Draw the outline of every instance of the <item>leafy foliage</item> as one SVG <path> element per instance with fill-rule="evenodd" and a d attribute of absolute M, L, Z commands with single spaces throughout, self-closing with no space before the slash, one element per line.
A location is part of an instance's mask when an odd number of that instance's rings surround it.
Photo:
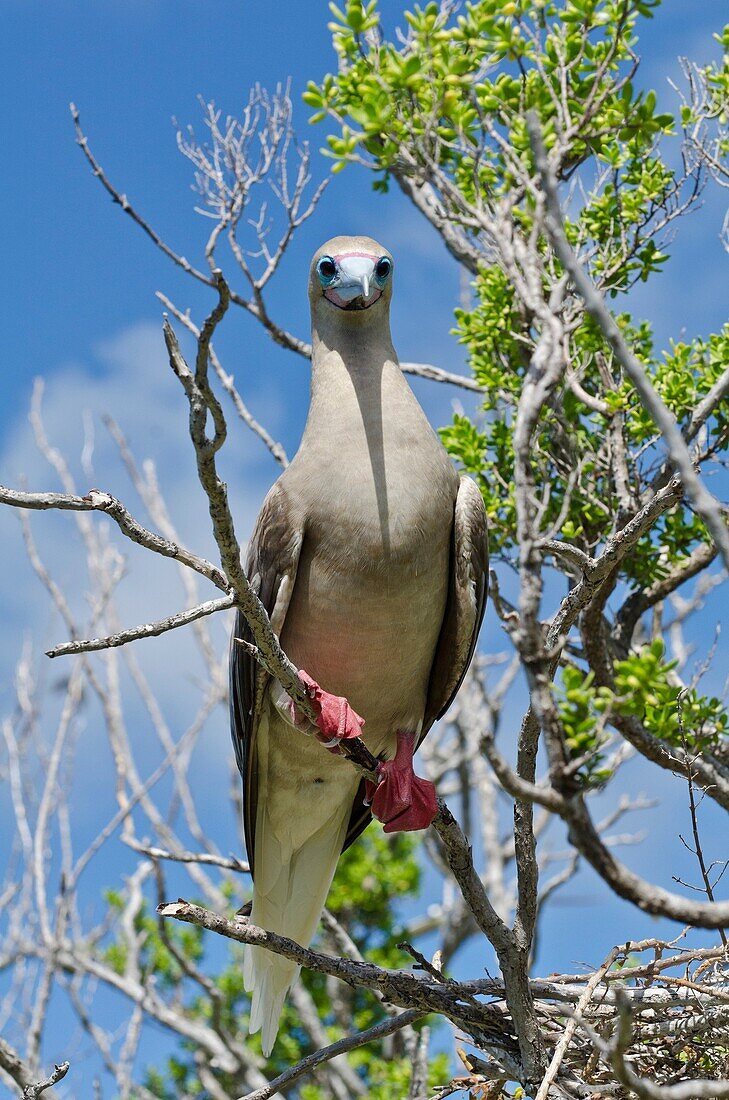
<path fill-rule="evenodd" d="M 592 671 L 585 673 L 575 666 L 566 667 L 561 676 L 560 712 L 572 758 L 584 761 L 578 773 L 584 785 L 598 785 L 610 778 L 610 770 L 602 766 L 606 757 L 602 749 L 606 741 L 605 726 L 613 714 L 638 718 L 652 735 L 668 744 L 688 747 L 693 753 L 715 748 L 729 732 L 729 716 L 721 700 L 713 696 L 703 696 L 694 688 L 685 688 L 674 674 L 677 661 L 666 661 L 663 639 L 659 638 L 614 664 L 614 688 L 593 686 L 595 677 Z"/>

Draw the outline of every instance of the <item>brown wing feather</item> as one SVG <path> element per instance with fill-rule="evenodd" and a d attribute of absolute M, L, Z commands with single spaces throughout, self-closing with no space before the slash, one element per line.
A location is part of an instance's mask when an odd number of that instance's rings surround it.
<path fill-rule="evenodd" d="M 271 489 L 264 502 L 249 543 L 245 563 L 246 574 L 269 616 L 275 631 L 280 634 L 290 599 L 303 541 L 303 529 L 297 522 L 285 490 L 279 481 Z M 258 785 L 255 743 L 261 700 L 269 678 L 267 674 L 244 647 L 236 643 L 235 639 L 240 638 L 250 643 L 253 639 L 245 619 L 239 612 L 234 623 L 230 654 L 230 710 L 231 734 L 238 768 L 242 777 L 244 789 L 243 822 L 248 861 L 253 872 Z M 284 580 L 290 581 L 281 588 Z"/>
<path fill-rule="evenodd" d="M 449 590 L 444 618 L 437 646 L 430 679 L 422 739 L 434 722 L 446 713 L 454 699 L 472 660 L 485 610 L 488 588 L 488 540 L 486 516 L 482 495 L 471 478 L 461 477 L 455 507 L 451 551 Z"/>

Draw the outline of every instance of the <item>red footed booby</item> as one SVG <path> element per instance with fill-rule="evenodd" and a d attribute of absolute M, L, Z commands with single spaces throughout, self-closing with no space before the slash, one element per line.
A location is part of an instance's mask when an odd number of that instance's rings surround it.
<path fill-rule="evenodd" d="M 231 714 L 233 742 L 244 785 L 244 832 L 254 882 L 252 921 L 307 946 L 314 935 L 341 852 L 377 817 L 388 831 L 424 829 L 438 810 L 433 785 L 413 774 L 413 753 L 436 719 L 449 708 L 472 658 L 486 602 L 488 557 L 486 519 L 482 498 L 472 479 L 459 477 L 399 368 L 389 330 L 394 260 L 387 249 L 368 237 L 335 237 L 314 254 L 309 279 L 312 328 L 311 403 L 299 451 L 265 498 L 247 551 L 246 571 L 288 656 L 300 670 L 320 716 L 315 729 L 303 720 L 281 687 L 234 641 L 231 650 Z M 244 982 L 252 997 L 250 1032 L 261 1031 L 264 1054 L 272 1050 L 286 993 L 298 974 L 297 965 L 260 947 L 245 947 Z M 376 788 L 365 784 L 336 748 L 339 738 L 359 735 L 381 761 Z M 239 614 L 233 637 L 252 638 Z"/>

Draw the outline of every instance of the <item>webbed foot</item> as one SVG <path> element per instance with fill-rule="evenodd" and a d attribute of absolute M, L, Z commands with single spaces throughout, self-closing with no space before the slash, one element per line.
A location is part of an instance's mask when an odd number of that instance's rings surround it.
<path fill-rule="evenodd" d="M 355 712 L 346 698 L 334 695 L 323 690 L 316 681 L 301 668 L 299 676 L 317 712 L 315 737 L 331 752 L 338 755 L 340 741 L 361 737 L 361 728 L 364 724 L 364 719 Z M 292 701 L 291 713 L 295 725 L 300 726 L 309 724 Z"/>
<path fill-rule="evenodd" d="M 367 795 L 371 802 L 372 814 L 383 823 L 385 832 L 414 831 L 428 828 L 437 813 L 437 798 L 434 785 L 429 781 L 415 775 L 413 769 L 413 759 L 416 737 L 414 733 L 398 731 L 396 755 L 393 760 L 381 762 L 378 767 L 378 784 L 367 784 Z"/>

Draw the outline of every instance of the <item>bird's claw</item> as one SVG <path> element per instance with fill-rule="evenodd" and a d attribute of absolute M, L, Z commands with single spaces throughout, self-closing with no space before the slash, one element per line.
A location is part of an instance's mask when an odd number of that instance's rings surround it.
<path fill-rule="evenodd" d="M 299 678 L 304 686 L 317 714 L 316 724 L 318 732 L 314 734 L 326 749 L 334 754 L 339 754 L 339 742 L 361 736 L 361 728 L 364 724 L 364 719 L 355 712 L 346 698 L 337 696 L 324 691 L 315 680 L 302 669 L 299 673 Z M 296 725 L 301 725 L 300 712 L 292 702 L 292 717 Z"/>
<path fill-rule="evenodd" d="M 377 783 L 366 781 L 366 799 L 371 805 L 373 815 L 384 824 L 384 832 L 417 831 L 429 827 L 438 811 L 435 786 L 429 781 L 415 775 L 413 769 L 413 756 L 415 748 L 415 734 L 398 730 L 396 755 L 393 760 L 380 762 L 377 771 Z"/>

